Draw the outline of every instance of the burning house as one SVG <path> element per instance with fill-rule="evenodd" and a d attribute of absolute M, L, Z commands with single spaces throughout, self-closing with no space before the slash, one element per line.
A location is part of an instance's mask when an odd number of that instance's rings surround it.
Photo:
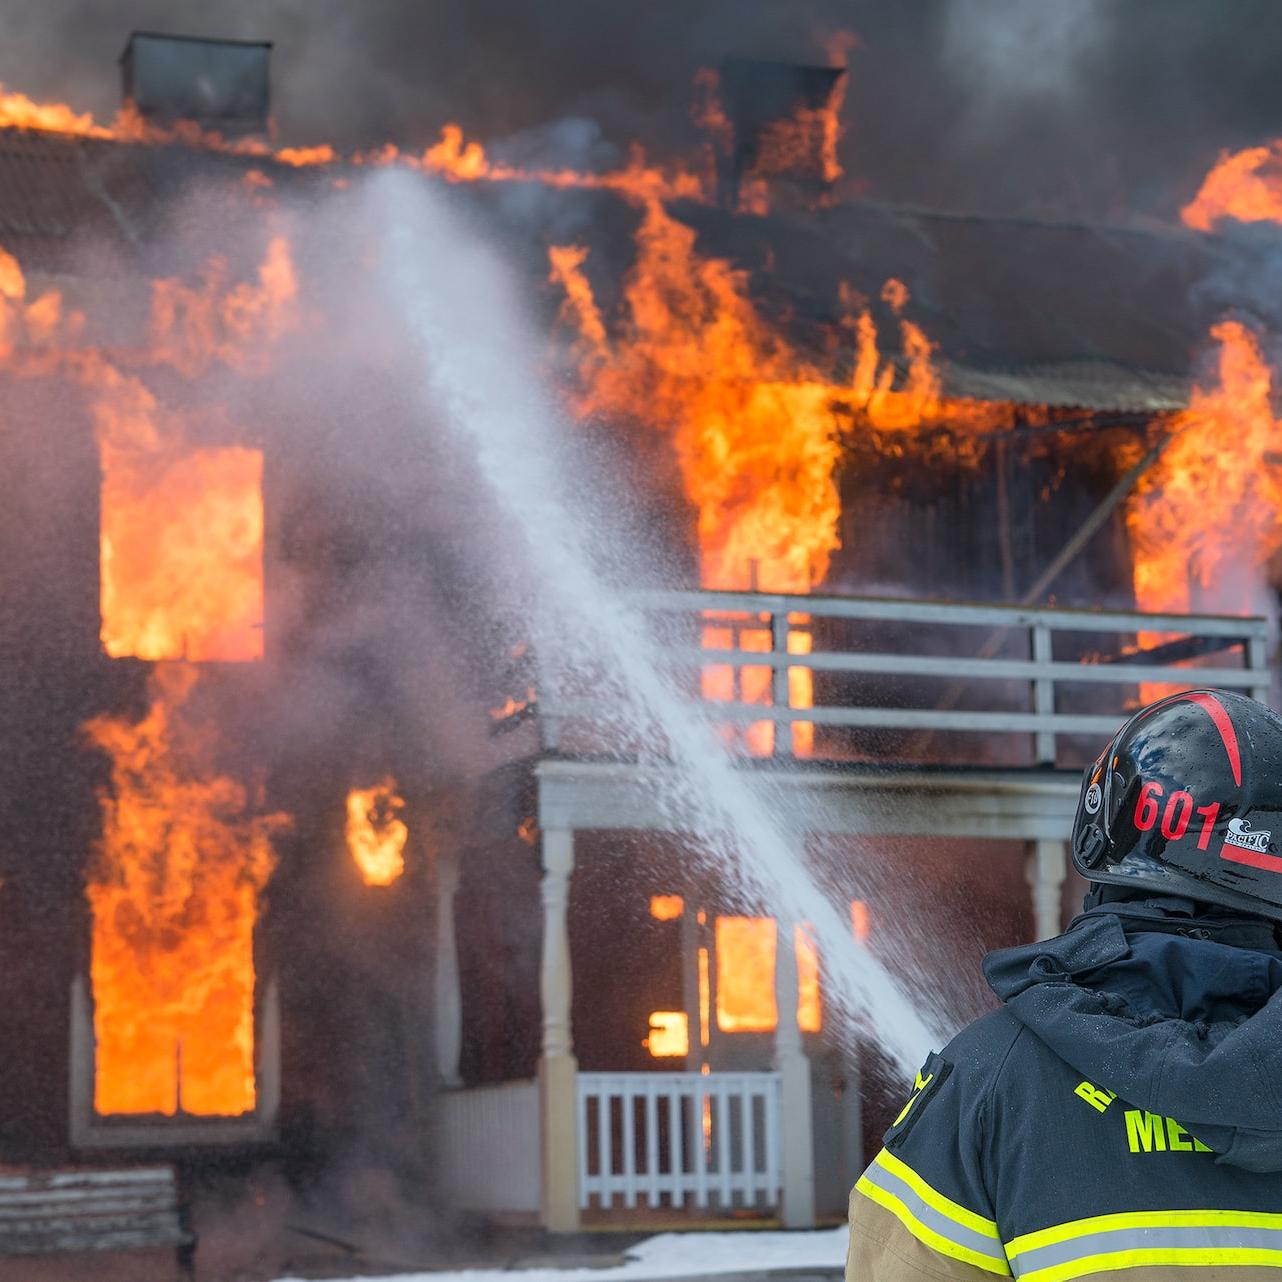
<path fill-rule="evenodd" d="M 1220 573 L 1243 548 L 1204 519 L 1174 565 L 1169 525 L 1195 512 L 1207 458 L 1237 429 L 1261 458 L 1278 447 L 1266 353 L 1210 286 L 1236 247 L 1186 228 L 1153 231 L 953 216 L 841 198 L 832 169 L 843 69 L 732 64 L 700 84 L 710 151 L 697 163 L 588 172 L 528 169 L 493 158 L 452 125 L 423 156 L 276 149 L 252 131 L 265 112 L 265 49 L 144 38 L 125 62 L 131 106 L 111 128 L 62 109 L 0 98 L 0 538 L 9 568 L 1 587 L 0 1023 L 14 1052 L 0 1069 L 0 1161 L 17 1165 L 177 1162 L 194 1198 L 270 1171 L 304 1192 L 355 1166 L 393 1172 L 405 1206 L 453 1205 L 561 1229 L 647 1209 L 779 1213 L 791 1225 L 840 1211 L 865 1138 L 884 1120 L 885 1034 L 842 986 L 845 971 L 928 987 L 942 1021 L 961 1019 L 980 997 L 950 976 L 981 948 L 1056 929 L 1072 896 L 1062 844 L 1088 746 L 1155 684 L 1211 680 L 1267 695 L 1272 519 L 1250 515 L 1251 576 Z M 664 571 L 629 583 L 684 694 L 777 814 L 797 858 L 778 878 L 708 858 L 663 727 L 620 726 L 609 710 L 612 673 L 553 679 L 525 618 L 518 531 L 480 485 L 476 463 L 420 401 L 419 353 L 369 282 L 382 248 L 361 189 L 389 172 L 430 192 L 503 252 L 540 302 L 548 368 L 598 475 L 626 470 L 638 493 L 624 517 Z M 836 916 L 818 923 L 783 881 L 812 878 Z"/>

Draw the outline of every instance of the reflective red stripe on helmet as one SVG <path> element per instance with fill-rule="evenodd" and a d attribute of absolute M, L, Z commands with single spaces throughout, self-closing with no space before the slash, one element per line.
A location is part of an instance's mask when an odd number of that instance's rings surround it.
<path fill-rule="evenodd" d="M 1200 691 L 1169 696 L 1156 702 L 1140 714 L 1135 720 L 1143 721 L 1160 710 L 1180 702 L 1192 702 L 1203 708 L 1207 712 L 1218 731 L 1226 751 L 1236 786 L 1240 787 L 1242 782 L 1241 757 L 1235 729 L 1225 707 L 1210 693 Z"/>
<path fill-rule="evenodd" d="M 1271 855 L 1266 853 L 1246 850 L 1225 845 L 1220 852 L 1220 859 L 1243 864 L 1269 871 L 1282 872 L 1282 857 Z"/>
<path fill-rule="evenodd" d="M 1218 730 L 1225 747 L 1233 774 L 1235 784 L 1240 787 L 1242 782 L 1241 756 L 1235 729 L 1225 707 L 1212 694 L 1202 692 L 1188 694 L 1187 699 L 1206 710 Z"/>

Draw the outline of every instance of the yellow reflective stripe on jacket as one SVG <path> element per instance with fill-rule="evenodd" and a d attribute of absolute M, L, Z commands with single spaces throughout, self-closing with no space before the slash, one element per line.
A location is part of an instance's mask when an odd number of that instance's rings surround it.
<path fill-rule="evenodd" d="M 1214 1209 L 1117 1213 L 1073 1221 L 1021 1236 L 1005 1246 L 1013 1274 L 1025 1282 L 1064 1282 L 1084 1275 L 1147 1266 L 1210 1266 L 1249 1265 L 1282 1267 L 1282 1214 Z"/>
<path fill-rule="evenodd" d="M 956 1203 L 931 1186 L 906 1164 L 883 1149 L 856 1184 L 856 1191 L 893 1214 L 914 1237 L 935 1251 L 992 1273 L 1008 1276 L 1010 1271 L 995 1223 Z"/>

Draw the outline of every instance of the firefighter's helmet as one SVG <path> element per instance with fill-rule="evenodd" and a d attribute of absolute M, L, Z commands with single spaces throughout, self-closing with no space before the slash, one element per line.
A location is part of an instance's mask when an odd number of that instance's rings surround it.
<path fill-rule="evenodd" d="M 1162 698 L 1131 717 L 1085 774 L 1072 834 L 1072 857 L 1079 872 L 1092 882 L 1170 894 L 1282 920 L 1282 718 L 1261 703 L 1239 694 L 1207 689 Z"/>

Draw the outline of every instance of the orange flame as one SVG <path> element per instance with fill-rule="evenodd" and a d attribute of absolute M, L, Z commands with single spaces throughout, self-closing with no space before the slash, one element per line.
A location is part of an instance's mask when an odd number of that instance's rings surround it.
<path fill-rule="evenodd" d="M 682 895 L 652 895 L 649 904 L 649 913 L 652 918 L 659 921 L 669 921 L 676 920 L 682 917 L 685 907 Z"/>
<path fill-rule="evenodd" d="M 42 348 L 64 336 L 63 331 L 68 324 L 73 330 L 81 318 L 64 316 L 61 295 L 56 291 L 47 291 L 36 299 L 28 301 L 28 285 L 20 264 L 10 253 L 0 247 L 0 361 L 9 361 L 20 353 L 28 359 Z M 34 373 L 45 367 L 46 362 L 39 361 L 29 369 Z"/>
<path fill-rule="evenodd" d="M 408 836 L 408 828 L 401 816 L 406 804 L 397 792 L 394 780 L 389 778 L 369 788 L 349 791 L 346 804 L 346 838 L 349 851 L 360 871 L 365 884 L 372 886 L 388 886 L 404 873 L 404 850 Z"/>
<path fill-rule="evenodd" d="M 536 691 L 531 687 L 527 687 L 524 698 L 519 699 L 509 696 L 502 705 L 489 710 L 490 717 L 497 722 L 505 721 L 530 707 L 536 700 Z"/>
<path fill-rule="evenodd" d="M 778 1021 L 774 976 L 778 929 L 773 918 L 718 917 L 715 922 L 717 1027 L 724 1032 L 765 1032 L 774 1030 Z M 804 1032 L 818 1032 L 821 1027 L 821 1006 L 817 949 L 807 929 L 798 925 L 794 933 L 798 975 L 798 1025 Z"/>
<path fill-rule="evenodd" d="M 612 191 L 631 201 L 693 199 L 705 198 L 705 184 L 699 175 L 682 166 L 668 169 L 648 163 L 641 148 L 633 145 L 626 167 L 600 174 L 568 169 L 530 169 L 492 161 L 479 141 L 467 140 L 460 126 L 451 122 L 443 126 L 440 140 L 416 159 L 391 146 L 357 159 L 359 163 L 405 164 L 442 177 L 451 182 L 498 182 L 535 183 L 553 188 Z"/>
<path fill-rule="evenodd" d="M 1194 199 L 1181 210 L 1181 218 L 1187 226 L 1210 233 L 1222 219 L 1231 218 L 1243 222 L 1282 222 L 1282 139 L 1266 144 L 1235 153 L 1222 152 L 1216 164 L 1207 175 Z"/>
<path fill-rule="evenodd" d="M 87 724 L 86 734 L 111 760 L 111 787 L 101 795 L 103 830 L 86 888 L 92 914 L 91 978 L 94 998 L 96 1049 L 95 1108 L 99 1114 L 240 1115 L 255 1105 L 253 932 L 261 893 L 273 868 L 272 836 L 288 824 L 285 815 L 255 816 L 245 787 L 213 768 L 211 742 L 184 712 L 198 674 L 188 665 L 164 665 L 152 674 L 150 710 L 139 723 L 103 716 Z"/>
<path fill-rule="evenodd" d="M 641 1043 L 653 1058 L 674 1057 L 686 1057 L 689 1053 L 689 1019 L 686 1012 L 656 1011 L 649 1014 L 649 1034 Z"/>
<path fill-rule="evenodd" d="M 21 93 L 5 91 L 0 84 L 0 128 L 17 128 L 101 138 L 112 138 L 118 136 L 111 128 L 98 124 L 89 113 L 77 113 L 67 105 L 59 103 L 47 104 L 38 103 Z"/>
<path fill-rule="evenodd" d="M 567 169 L 532 169 L 492 162 L 479 142 L 466 140 L 461 126 L 452 122 L 443 126 L 440 140 L 418 157 L 404 152 L 392 144 L 343 157 L 329 144 L 278 147 L 257 137 L 229 139 L 190 120 L 164 127 L 144 118 L 127 102 L 110 125 L 99 124 L 89 113 L 78 113 L 64 103 L 41 104 L 20 93 L 5 93 L 0 85 L 0 128 L 19 128 L 146 145 L 175 144 L 279 163 L 294 168 L 325 166 L 341 163 L 378 166 L 398 165 L 438 175 L 448 181 L 537 183 L 553 187 L 614 191 L 626 199 L 704 199 L 706 186 L 700 176 L 679 165 L 671 169 L 649 164 L 638 147 L 633 149 L 628 162 L 622 169 L 600 174 Z"/>
<path fill-rule="evenodd" d="M 1140 483 L 1127 515 L 1134 560 L 1134 583 L 1137 602 L 1143 610 L 1177 612 L 1201 609 L 1235 613 L 1251 611 L 1256 571 L 1282 547 L 1282 422 L 1273 413 L 1274 378 L 1255 335 L 1239 321 L 1222 321 L 1210 331 L 1217 344 L 1215 380 L 1195 387 L 1187 409 L 1172 417 L 1170 444 Z"/>

